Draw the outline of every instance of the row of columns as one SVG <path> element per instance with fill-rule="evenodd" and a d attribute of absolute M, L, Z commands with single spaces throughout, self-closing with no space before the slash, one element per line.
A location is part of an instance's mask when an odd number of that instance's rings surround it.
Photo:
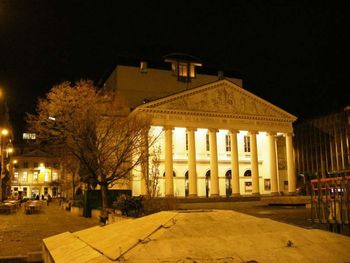
<path fill-rule="evenodd" d="M 173 127 L 164 126 L 165 142 L 165 196 L 170 197 L 174 196 L 173 183 L 173 170 L 172 133 Z M 188 163 L 189 185 L 189 197 L 197 197 L 197 180 L 196 163 L 195 128 L 187 128 L 188 138 Z M 216 134 L 218 130 L 209 128 L 210 165 L 211 191 L 211 197 L 219 196 L 218 162 L 217 145 L 217 138 Z M 239 164 L 237 138 L 238 130 L 230 130 L 231 154 L 231 165 L 232 185 L 233 187 L 232 192 L 233 196 L 240 196 L 239 173 Z M 259 178 L 258 157 L 257 140 L 256 136 L 258 132 L 254 131 L 249 132 L 250 139 L 252 183 L 252 195 L 260 195 L 259 186 Z M 271 194 L 277 194 L 278 192 L 277 168 L 275 141 L 276 133 L 268 133 L 269 157 L 271 184 Z M 286 149 L 288 182 L 289 192 L 294 194 L 295 190 L 295 174 L 293 154 L 292 135 L 289 133 L 285 134 L 286 140 Z"/>

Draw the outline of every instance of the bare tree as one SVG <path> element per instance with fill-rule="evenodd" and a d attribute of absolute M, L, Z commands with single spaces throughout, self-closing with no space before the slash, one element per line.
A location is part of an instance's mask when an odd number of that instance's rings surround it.
<path fill-rule="evenodd" d="M 161 148 L 158 144 L 158 146 L 154 145 L 152 148 L 150 156 L 148 157 L 152 158 L 149 160 L 150 164 L 149 170 L 144 172 L 143 175 L 143 180 L 145 180 L 147 195 L 150 198 L 154 198 L 158 196 L 159 194 L 159 187 L 158 189 L 160 170 L 159 172 L 160 160 Z"/>
<path fill-rule="evenodd" d="M 52 88 L 45 98 L 39 100 L 36 115 L 27 114 L 27 122 L 30 130 L 36 133 L 38 139 L 42 144 L 58 147 L 63 147 L 79 161 L 81 169 L 86 169 L 82 179 L 87 182 L 101 186 L 103 212 L 107 208 L 108 202 L 107 196 L 108 186 L 115 181 L 129 179 L 131 170 L 138 166 L 144 158 L 143 151 L 144 144 L 142 139 L 144 134 L 149 130 L 150 120 L 144 116 L 133 114 L 127 114 L 118 107 L 113 92 L 100 91 L 96 89 L 91 81 L 81 81 L 74 84 L 66 82 Z"/>

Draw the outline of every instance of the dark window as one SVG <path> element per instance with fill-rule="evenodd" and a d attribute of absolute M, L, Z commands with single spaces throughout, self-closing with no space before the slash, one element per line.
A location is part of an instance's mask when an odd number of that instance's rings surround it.
<path fill-rule="evenodd" d="M 53 168 L 54 168 L 58 169 L 60 165 L 58 164 L 60 163 L 55 163 L 57 162 L 53 163 Z"/>
<path fill-rule="evenodd" d="M 231 144 L 230 135 L 225 135 L 225 142 L 226 152 L 230 152 L 231 150 Z"/>
<path fill-rule="evenodd" d="M 266 191 L 270 191 L 271 189 L 271 180 L 269 179 L 264 179 L 264 190 Z"/>
<path fill-rule="evenodd" d="M 249 152 L 251 151 L 250 144 L 250 136 L 244 136 L 244 152 Z"/>
<path fill-rule="evenodd" d="M 206 134 L 206 151 L 210 151 L 209 135 L 210 134 Z"/>
<path fill-rule="evenodd" d="M 38 167 L 38 163 L 36 162 L 34 162 L 34 166 L 33 164 L 34 168 L 36 168 Z"/>
<path fill-rule="evenodd" d="M 26 161 L 24 161 L 23 164 L 23 168 L 28 168 L 29 166 L 28 162 Z"/>
<path fill-rule="evenodd" d="M 251 170 L 246 170 L 244 173 L 245 178 L 247 176 L 251 176 Z"/>

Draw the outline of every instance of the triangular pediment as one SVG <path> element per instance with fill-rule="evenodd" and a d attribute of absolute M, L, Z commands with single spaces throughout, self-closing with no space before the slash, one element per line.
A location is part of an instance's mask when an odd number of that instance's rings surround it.
<path fill-rule="evenodd" d="M 172 112 L 176 111 L 177 113 L 186 112 L 186 114 L 190 114 L 203 113 L 209 115 L 222 115 L 243 118 L 257 119 L 261 118 L 266 119 L 277 119 L 292 122 L 296 120 L 296 117 L 261 98 L 227 80 L 220 80 L 218 81 L 178 93 L 143 105 L 137 108 L 149 111 L 155 110 L 159 111 Z"/>

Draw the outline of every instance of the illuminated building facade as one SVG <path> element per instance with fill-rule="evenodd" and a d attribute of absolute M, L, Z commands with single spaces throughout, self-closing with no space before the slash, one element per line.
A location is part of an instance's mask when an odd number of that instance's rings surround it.
<path fill-rule="evenodd" d="M 38 194 L 41 198 L 42 194 L 46 197 L 50 194 L 51 197 L 58 197 L 61 189 L 61 166 L 58 158 L 50 157 L 49 155 L 38 150 L 31 151 L 18 155 L 11 156 L 10 164 L 11 184 L 11 193 L 14 197 L 20 194 L 23 198 L 35 198 Z"/>
<path fill-rule="evenodd" d="M 205 197 L 274 194 L 281 192 L 295 193 L 295 169 L 292 139 L 293 129 L 292 124 L 297 118 L 243 88 L 242 80 L 233 74 L 225 78 L 222 71 L 211 72 L 206 69 L 199 60 L 192 57 L 175 54 L 165 57 L 165 66 L 152 68 L 149 63 L 143 61 L 138 65 L 118 65 L 104 83 L 104 88 L 116 90 L 118 99 L 127 111 L 147 115 L 152 121 L 151 133 L 160 134 L 155 145 L 160 148 L 159 180 L 158 186 L 160 196 L 176 196 L 180 197 L 191 196 Z M 146 194 L 145 172 L 145 168 L 141 167 L 133 172 L 132 189 L 134 195 Z M 151 169 L 151 162 L 147 169 Z"/>

